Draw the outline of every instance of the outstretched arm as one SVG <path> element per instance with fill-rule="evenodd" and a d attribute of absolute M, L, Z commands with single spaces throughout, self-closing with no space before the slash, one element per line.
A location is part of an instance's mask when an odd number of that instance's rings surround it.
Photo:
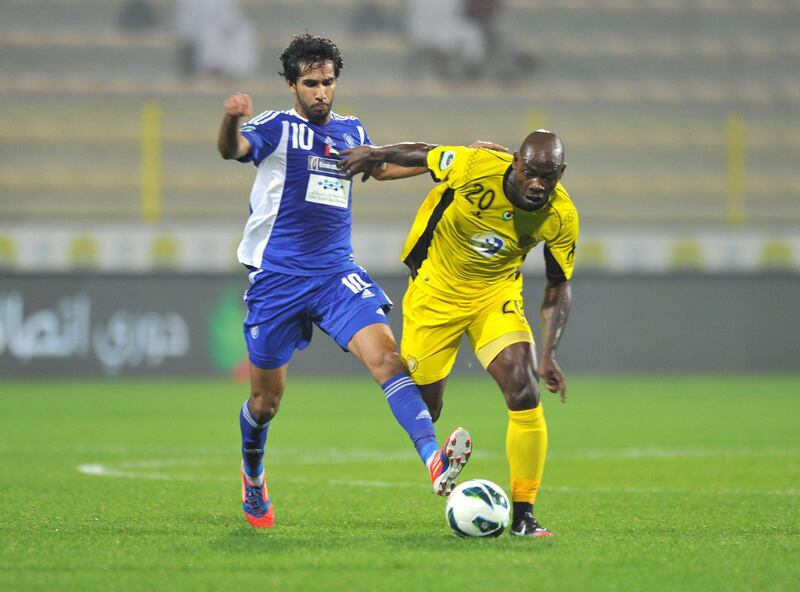
<path fill-rule="evenodd" d="M 555 284 L 548 280 L 545 290 L 540 319 L 542 336 L 541 354 L 539 368 L 540 377 L 544 380 L 546 386 L 551 393 L 559 392 L 562 402 L 566 401 L 567 392 L 565 378 L 555 358 L 556 351 L 570 312 L 572 300 L 571 286 L 569 280 Z"/>
<path fill-rule="evenodd" d="M 407 178 L 420 175 L 428 172 L 427 167 L 407 167 L 388 163 L 376 164 L 367 178 L 371 177 L 377 180 L 393 180 Z"/>
<path fill-rule="evenodd" d="M 421 143 L 414 143 L 408 142 L 382 146 L 359 146 L 342 152 L 343 159 L 339 161 L 339 168 L 343 170 L 348 178 L 362 173 L 362 181 L 366 181 L 373 174 L 378 173 L 378 179 L 402 178 L 394 167 L 381 167 L 385 163 L 423 172 L 427 169 L 427 154 L 436 145 Z M 385 176 L 380 176 L 381 172 L 386 173 L 387 169 L 389 173 Z M 395 176 L 388 176 L 394 170 Z"/>
<path fill-rule="evenodd" d="M 427 163 L 427 153 L 437 145 L 418 143 L 400 143 L 381 147 L 369 146 L 361 146 L 343 151 L 342 154 L 345 158 L 339 163 L 340 168 L 344 170 L 349 179 L 362 172 L 362 181 L 366 181 L 370 177 L 380 180 L 391 180 L 412 177 L 428 172 Z M 489 149 L 508 153 L 508 148 L 490 141 L 477 140 L 468 147 Z"/>
<path fill-rule="evenodd" d="M 249 141 L 239 131 L 241 118 L 248 119 L 252 118 L 252 101 L 248 94 L 237 93 L 227 98 L 224 103 L 225 115 L 220 127 L 218 135 L 218 149 L 223 159 L 232 159 L 244 157 L 250 152 L 251 146 Z"/>

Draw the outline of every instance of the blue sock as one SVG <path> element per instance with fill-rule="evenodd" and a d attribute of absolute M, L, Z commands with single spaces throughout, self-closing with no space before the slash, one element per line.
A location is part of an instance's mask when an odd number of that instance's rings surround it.
<path fill-rule="evenodd" d="M 245 471 L 249 477 L 258 478 L 263 470 L 263 466 L 262 462 L 264 454 L 264 449 L 271 420 L 263 424 L 259 424 L 252 416 L 248 406 L 248 401 L 245 401 L 240 410 L 240 424 L 242 439 L 242 454 Z"/>
<path fill-rule="evenodd" d="M 439 448 L 431 416 L 423 400 L 419 389 L 407 373 L 401 373 L 391 378 L 382 385 L 389 405 L 396 419 L 412 440 L 423 463 Z"/>

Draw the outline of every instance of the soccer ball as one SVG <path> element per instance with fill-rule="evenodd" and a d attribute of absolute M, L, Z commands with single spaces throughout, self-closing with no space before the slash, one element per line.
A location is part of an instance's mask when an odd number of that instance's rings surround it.
<path fill-rule="evenodd" d="M 450 495 L 445 510 L 445 514 L 448 524 L 455 533 L 463 537 L 495 537 L 500 535 L 508 525 L 509 519 L 509 501 L 505 492 L 496 484 L 487 480 L 479 479 L 465 481 L 456 487 Z"/>

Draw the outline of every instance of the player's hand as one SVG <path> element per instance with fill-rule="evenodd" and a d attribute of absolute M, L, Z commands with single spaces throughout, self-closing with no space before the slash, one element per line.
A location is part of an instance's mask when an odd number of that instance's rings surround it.
<path fill-rule="evenodd" d="M 567 397 L 567 391 L 565 377 L 556 360 L 550 357 L 543 357 L 541 361 L 539 371 L 540 377 L 544 382 L 548 390 L 552 393 L 559 392 L 561 402 L 565 404 Z"/>
<path fill-rule="evenodd" d="M 366 181 L 371 175 L 376 166 L 382 164 L 370 158 L 373 147 L 365 145 L 363 146 L 358 146 L 341 151 L 340 154 L 342 157 L 337 164 L 338 168 L 343 171 L 349 180 L 357 174 L 362 174 L 362 182 Z"/>
<path fill-rule="evenodd" d="M 508 148 L 490 141 L 477 140 L 468 146 L 471 148 L 480 148 L 493 150 L 503 152 L 509 152 Z"/>
<path fill-rule="evenodd" d="M 224 106 L 225 114 L 232 117 L 243 118 L 247 118 L 248 119 L 252 117 L 252 102 L 251 97 L 247 94 L 238 92 L 228 97 L 224 102 Z"/>

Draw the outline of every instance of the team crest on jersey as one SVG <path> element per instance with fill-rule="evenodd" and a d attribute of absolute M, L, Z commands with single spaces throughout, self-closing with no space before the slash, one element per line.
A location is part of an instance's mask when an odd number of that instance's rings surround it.
<path fill-rule="evenodd" d="M 451 151 L 444 151 L 440 156 L 439 165 L 439 169 L 443 171 L 448 169 L 452 164 L 455 157 L 455 153 Z"/>
<path fill-rule="evenodd" d="M 504 212 L 503 211 L 502 217 L 504 220 L 509 221 L 513 219 L 514 215 L 513 210 L 508 210 Z"/>
<path fill-rule="evenodd" d="M 406 364 L 407 367 L 410 373 L 411 373 L 415 372 L 418 367 L 418 363 L 416 359 L 415 358 L 411 356 L 407 356 L 405 360 Z"/>
<path fill-rule="evenodd" d="M 346 145 L 350 148 L 358 146 L 359 144 L 355 138 L 351 135 L 349 133 L 345 133 L 344 136 L 344 140 Z"/>
<path fill-rule="evenodd" d="M 259 334 L 259 327 L 257 326 L 252 326 L 250 329 L 250 334 L 253 339 L 257 338 Z"/>
<path fill-rule="evenodd" d="M 469 240 L 469 244 L 477 253 L 486 258 L 491 258 L 498 254 L 503 248 L 505 245 L 505 241 L 498 236 L 492 233 L 481 233 L 472 236 Z"/>

